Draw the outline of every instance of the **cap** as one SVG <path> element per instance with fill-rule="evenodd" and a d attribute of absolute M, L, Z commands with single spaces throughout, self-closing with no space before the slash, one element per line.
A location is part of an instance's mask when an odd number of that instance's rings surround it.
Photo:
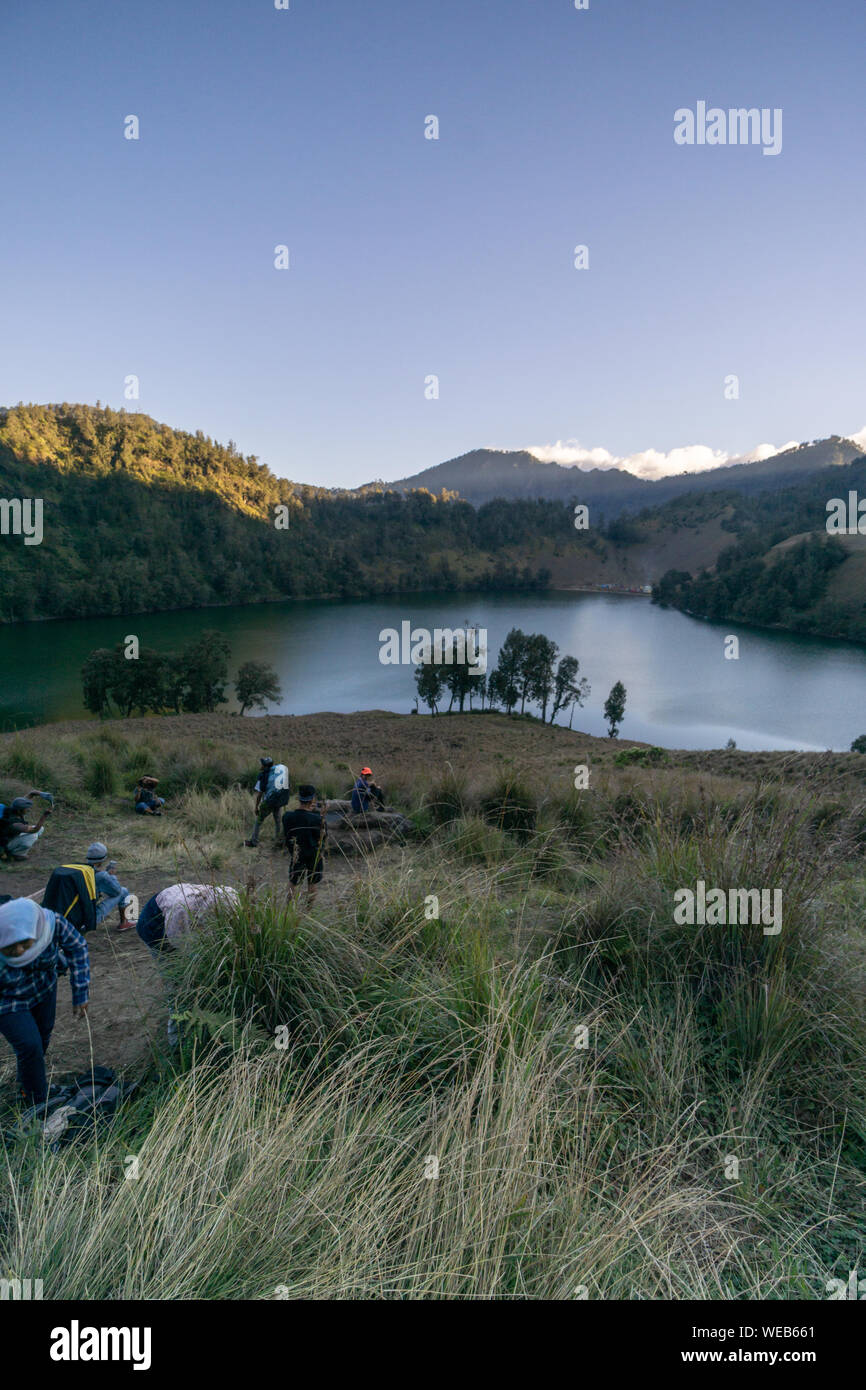
<path fill-rule="evenodd" d="M 317 794 L 315 786 L 311 784 L 303 784 L 299 786 L 298 792 L 299 800 L 303 802 L 311 801 L 315 799 Z"/>
<path fill-rule="evenodd" d="M 88 848 L 86 852 L 86 858 L 88 862 L 98 862 L 107 857 L 108 851 L 106 846 L 100 842 L 93 842 Z"/>
<path fill-rule="evenodd" d="M 372 769 L 368 766 L 366 766 L 361 769 L 361 775 L 363 776 L 372 775 Z"/>

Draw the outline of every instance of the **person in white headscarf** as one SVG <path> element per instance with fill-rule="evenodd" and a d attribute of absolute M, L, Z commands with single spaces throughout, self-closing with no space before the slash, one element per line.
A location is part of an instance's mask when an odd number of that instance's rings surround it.
<path fill-rule="evenodd" d="M 84 1019 L 88 1009 L 90 974 L 88 951 L 84 937 L 59 914 L 41 907 L 30 898 L 19 898 L 0 905 L 0 1031 L 16 1053 L 18 1082 L 26 1104 L 32 1105 L 45 1100 L 48 1093 L 45 1058 L 55 1020 L 59 955 L 61 950 L 69 969 L 73 1014 Z"/>

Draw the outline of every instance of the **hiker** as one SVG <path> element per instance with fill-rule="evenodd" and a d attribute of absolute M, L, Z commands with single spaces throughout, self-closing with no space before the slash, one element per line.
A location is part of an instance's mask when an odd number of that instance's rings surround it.
<path fill-rule="evenodd" d="M 250 837 L 244 842 L 247 847 L 254 847 L 258 845 L 261 827 L 269 815 L 273 817 L 275 832 L 275 843 L 281 843 L 280 820 L 280 810 L 288 804 L 290 783 L 288 768 L 284 765 L 275 763 L 271 757 L 260 758 L 261 770 L 254 785 L 255 801 L 254 807 L 255 818 Z"/>
<path fill-rule="evenodd" d="M 134 800 L 135 812 L 143 814 L 162 815 L 162 808 L 165 804 L 164 799 L 156 795 L 155 789 L 158 784 L 158 779 L 152 776 L 142 776 L 134 789 Z"/>
<path fill-rule="evenodd" d="M 0 850 L 8 859 L 24 860 L 44 831 L 45 822 L 51 814 L 50 807 L 43 811 L 38 821 L 33 824 L 28 823 L 26 814 L 32 806 L 31 797 L 17 797 L 4 811 L 0 821 Z"/>
<path fill-rule="evenodd" d="M 323 876 L 324 842 L 327 836 L 324 808 L 315 809 L 317 794 L 316 788 L 308 783 L 298 787 L 299 809 L 283 814 L 282 823 L 286 846 L 293 856 L 289 871 L 289 895 L 291 900 L 301 882 L 305 877 L 308 905 L 312 905 L 315 899 L 317 888 Z"/>
<path fill-rule="evenodd" d="M 27 1104 L 43 1103 L 48 1095 L 45 1058 L 55 1020 L 59 954 L 61 950 L 69 969 L 74 1017 L 83 1018 L 87 1014 L 90 976 L 88 952 L 84 937 L 61 916 L 28 898 L 16 898 L 0 906 L 0 1031 L 16 1053 L 18 1082 Z"/>
<path fill-rule="evenodd" d="M 141 910 L 136 926 L 137 933 L 156 957 L 174 949 L 173 941 L 189 929 L 192 922 L 221 904 L 233 908 L 239 904 L 238 894 L 232 887 L 184 883 L 179 883 L 166 888 L 151 897 Z"/>
<path fill-rule="evenodd" d="M 151 897 L 142 908 L 135 928 L 156 961 L 175 949 L 174 941 L 189 929 L 190 925 L 222 903 L 231 910 L 239 905 L 238 893 L 230 887 L 180 883 L 165 888 Z M 169 1043 L 173 1048 L 179 1044 L 179 1035 L 172 998 L 169 993 L 167 1033 Z"/>
<path fill-rule="evenodd" d="M 107 862 L 108 850 L 102 842 L 93 842 L 88 848 L 86 854 L 86 862 L 94 870 L 95 884 L 98 896 L 96 910 L 96 921 L 97 925 L 107 917 L 113 908 L 117 908 L 119 916 L 117 931 L 131 930 L 136 924 L 135 920 L 125 917 L 126 910 L 133 901 L 133 896 L 126 887 L 122 886 L 112 872 L 116 866 L 115 861 Z"/>
<path fill-rule="evenodd" d="M 374 783 L 371 767 L 364 767 L 352 790 L 351 799 L 351 808 L 353 813 L 357 814 L 369 810 L 372 802 L 376 810 L 385 810 L 384 794 L 381 788 Z"/>

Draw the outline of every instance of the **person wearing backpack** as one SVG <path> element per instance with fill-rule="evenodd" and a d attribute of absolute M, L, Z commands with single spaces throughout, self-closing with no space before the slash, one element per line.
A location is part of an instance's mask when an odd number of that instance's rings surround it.
<path fill-rule="evenodd" d="M 18 1083 L 27 1104 L 31 1105 L 46 1101 L 48 1094 L 45 1057 L 55 1022 L 59 956 L 61 951 L 69 971 L 74 1016 L 83 1020 L 88 1010 L 90 975 L 88 950 L 84 937 L 60 915 L 39 905 L 30 898 L 16 898 L 0 906 L 0 1031 L 16 1054 Z"/>
<path fill-rule="evenodd" d="M 10 859 L 24 860 L 44 831 L 45 821 L 51 814 L 51 807 L 44 811 L 38 821 L 32 824 L 28 823 L 27 814 L 33 803 L 30 797 L 17 797 L 4 811 L 0 821 L 0 852 Z"/>
<path fill-rule="evenodd" d="M 261 769 L 254 786 L 255 801 L 254 806 L 255 818 L 250 837 L 244 842 L 247 847 L 254 847 L 258 845 L 261 826 L 269 816 L 273 816 L 276 844 L 281 843 L 280 822 L 280 811 L 288 803 L 290 792 L 290 782 L 288 768 L 281 764 L 275 764 L 273 759 L 269 757 L 260 758 Z"/>
<path fill-rule="evenodd" d="M 318 884 L 322 881 L 324 842 L 327 836 L 324 809 L 314 810 L 317 796 L 316 788 L 308 783 L 299 787 L 299 809 L 285 813 L 282 820 L 285 843 L 292 856 L 289 873 L 289 896 L 293 899 L 302 879 L 306 878 L 307 900 L 310 907 L 315 900 Z"/>

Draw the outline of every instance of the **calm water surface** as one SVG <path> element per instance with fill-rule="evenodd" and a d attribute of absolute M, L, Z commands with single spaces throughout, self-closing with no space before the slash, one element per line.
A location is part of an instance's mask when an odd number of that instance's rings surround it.
<path fill-rule="evenodd" d="M 847 749 L 854 737 L 866 732 L 866 649 L 852 645 L 698 621 L 638 598 L 558 592 L 540 595 L 427 594 L 352 602 L 288 600 L 280 603 L 117 618 L 0 626 L 0 716 L 5 727 L 83 716 L 79 671 L 87 653 L 135 633 L 143 644 L 163 650 L 178 650 L 209 626 L 224 632 L 232 646 L 232 671 L 246 659 L 265 659 L 278 670 L 284 697 L 273 713 L 345 712 L 374 708 L 408 712 L 415 696 L 412 668 L 381 665 L 379 631 L 408 619 L 415 627 L 455 627 L 467 620 L 487 628 L 491 663 L 511 626 L 553 637 L 563 653 L 575 654 L 593 689 L 586 706 L 574 712 L 574 727 L 596 735 L 605 733 L 602 708 L 613 682 L 621 679 L 629 692 L 623 736 L 678 748 L 721 747 L 732 737 L 742 749 Z M 724 639 L 730 633 L 740 637 L 739 660 L 724 659 Z"/>

